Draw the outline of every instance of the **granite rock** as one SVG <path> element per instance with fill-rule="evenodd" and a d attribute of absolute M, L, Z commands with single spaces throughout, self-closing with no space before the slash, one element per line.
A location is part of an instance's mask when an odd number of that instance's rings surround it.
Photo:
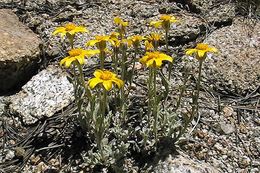
<path fill-rule="evenodd" d="M 216 89 L 221 89 L 224 85 L 224 90 L 227 90 L 233 93 L 244 94 L 251 92 L 255 90 L 259 87 L 260 79 L 260 58 L 259 60 L 260 52 L 259 46 L 260 44 L 260 23 L 253 19 L 236 18 L 231 26 L 224 27 L 215 31 L 211 33 L 205 41 L 207 43 L 218 48 L 220 53 L 217 56 L 213 57 L 213 61 L 209 61 L 205 66 L 208 70 L 206 78 L 207 78 L 208 82 L 215 85 Z"/>
<path fill-rule="evenodd" d="M 61 110 L 65 107 L 69 105 L 74 99 L 73 92 L 73 87 L 71 83 L 67 79 L 67 73 L 62 71 L 59 67 L 52 66 L 48 66 L 47 68 L 36 75 L 25 85 L 23 86 L 21 91 L 15 96 L 11 99 L 10 110 L 14 113 L 18 114 L 22 119 L 25 124 L 33 124 L 38 120 L 44 117 L 51 117 L 56 112 Z"/>

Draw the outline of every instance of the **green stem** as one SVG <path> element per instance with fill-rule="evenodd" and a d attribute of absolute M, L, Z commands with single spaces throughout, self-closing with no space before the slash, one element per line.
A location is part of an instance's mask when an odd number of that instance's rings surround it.
<path fill-rule="evenodd" d="M 100 50 L 100 65 L 101 69 L 104 69 L 105 53 L 105 51 L 104 50 Z"/>
<path fill-rule="evenodd" d="M 98 138 L 97 142 L 98 148 L 101 153 L 102 161 L 103 159 L 103 145 L 102 141 L 104 136 L 105 127 L 104 126 L 104 122 L 106 109 L 107 101 L 107 92 L 105 88 L 103 88 L 103 96 L 104 97 L 100 96 L 100 106 L 101 112 L 100 117 L 101 115 L 100 120 L 100 124 L 98 128 L 99 128 L 98 131 Z"/>
<path fill-rule="evenodd" d="M 165 30 L 165 35 L 166 49 L 167 54 L 169 54 L 169 49 L 168 34 L 168 30 Z M 174 63 L 168 62 L 168 80 L 170 80 L 171 76 L 172 68 L 173 64 Z"/>
<path fill-rule="evenodd" d="M 133 57 L 132 68 L 130 78 L 130 87 L 133 81 L 134 72 L 135 68 L 135 64 L 138 52 L 138 47 L 135 47 L 134 58 Z"/>
<path fill-rule="evenodd" d="M 112 58 L 114 71 L 117 75 L 118 73 L 117 69 L 118 63 L 118 48 L 115 47 L 113 51 L 113 55 Z"/>
<path fill-rule="evenodd" d="M 158 115 L 158 111 L 157 113 L 158 106 L 157 102 L 158 102 L 157 98 L 156 87 L 156 82 L 157 70 L 154 66 L 153 69 L 153 111 L 154 123 L 153 127 L 155 136 L 155 141 L 157 141 L 157 133 L 158 129 L 157 131 Z"/>
<path fill-rule="evenodd" d="M 201 74 L 202 68 L 203 60 L 200 60 L 199 63 L 199 74 L 197 84 L 197 91 L 195 99 L 195 104 L 196 108 L 193 116 L 196 116 L 194 115 L 198 114 L 198 110 L 199 106 L 198 104 L 200 89 L 201 78 Z"/>
<path fill-rule="evenodd" d="M 75 35 L 67 34 L 68 40 L 69 38 L 69 43 L 72 50 L 74 47 L 74 39 Z"/>
<path fill-rule="evenodd" d="M 152 86 L 153 74 L 151 66 L 149 69 L 148 85 L 148 121 L 151 122 L 150 119 L 152 107 L 153 106 L 152 103 L 152 96 L 153 98 L 152 93 L 153 93 L 152 90 L 153 90 Z"/>
<path fill-rule="evenodd" d="M 122 54 L 122 62 L 121 66 L 122 72 L 121 76 L 124 81 L 126 80 L 126 69 L 127 71 L 126 66 L 127 57 L 126 53 L 126 49 L 127 48 L 123 47 Z"/>

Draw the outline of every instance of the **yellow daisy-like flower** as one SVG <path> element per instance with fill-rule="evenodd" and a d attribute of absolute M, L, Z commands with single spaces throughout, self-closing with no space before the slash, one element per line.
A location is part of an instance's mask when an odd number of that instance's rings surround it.
<path fill-rule="evenodd" d="M 88 32 L 88 31 L 85 27 L 81 26 L 78 26 L 72 23 L 69 23 L 67 24 L 62 27 L 57 27 L 53 33 L 51 34 L 55 35 L 59 34 L 63 37 L 68 34 L 72 36 L 73 36 L 77 33 L 82 32 Z"/>
<path fill-rule="evenodd" d="M 154 41 L 158 42 L 161 38 L 161 35 L 157 33 L 151 33 L 147 36 L 146 36 L 148 41 L 150 42 L 154 42 Z"/>
<path fill-rule="evenodd" d="M 120 34 L 117 32 L 111 32 L 110 37 L 112 39 L 118 39 L 118 38 Z"/>
<path fill-rule="evenodd" d="M 123 27 L 127 27 L 128 26 L 128 22 L 123 21 L 120 17 L 118 17 L 118 16 L 114 18 L 114 22 L 115 24 Z"/>
<path fill-rule="evenodd" d="M 215 47 L 212 47 L 205 43 L 198 43 L 196 47 L 193 49 L 187 49 L 186 51 L 186 55 L 194 55 L 195 53 L 196 58 L 199 60 L 204 60 L 206 57 L 208 52 L 215 53 L 219 52 L 218 51 Z"/>
<path fill-rule="evenodd" d="M 145 37 L 140 35 L 135 35 L 128 38 L 129 41 L 128 42 L 130 46 L 133 45 L 134 47 L 138 47 L 139 46 L 141 41 L 145 39 Z"/>
<path fill-rule="evenodd" d="M 77 61 L 81 64 L 84 64 L 85 62 L 85 56 L 92 56 L 97 54 L 101 51 L 97 50 L 91 50 L 77 49 L 73 49 L 68 52 L 69 56 L 66 57 L 61 60 L 60 63 L 61 67 L 63 65 L 68 68 L 69 66 L 70 68 L 70 66 L 73 61 Z"/>
<path fill-rule="evenodd" d="M 95 70 L 94 74 L 94 78 L 90 79 L 88 83 L 88 84 L 92 90 L 94 88 L 99 84 L 103 84 L 101 85 L 108 91 L 112 89 L 113 84 L 116 84 L 120 89 L 124 84 L 124 82 L 116 76 L 116 74 L 108 70 Z"/>
<path fill-rule="evenodd" d="M 146 40 L 144 44 L 145 44 L 145 49 L 146 51 L 150 51 L 154 49 L 154 47 L 152 43 L 147 40 Z"/>
<path fill-rule="evenodd" d="M 126 32 L 126 27 L 128 26 L 128 22 L 123 21 L 120 17 L 115 17 L 114 19 L 114 23 L 119 26 L 119 31 L 121 35 L 121 36 L 125 34 Z"/>
<path fill-rule="evenodd" d="M 170 29 L 170 25 L 171 23 L 175 23 L 179 21 L 173 16 L 167 15 L 162 15 L 161 14 L 160 19 L 159 21 L 152 21 L 151 20 L 150 25 L 155 27 L 156 28 L 162 27 L 163 28 L 166 30 L 169 30 Z"/>
<path fill-rule="evenodd" d="M 145 56 L 143 56 L 140 60 L 140 62 L 148 67 L 157 67 L 157 68 L 161 67 L 163 61 L 166 61 L 173 62 L 173 58 L 163 53 L 156 51 L 154 52 L 147 52 Z"/>
<path fill-rule="evenodd" d="M 91 40 L 86 43 L 86 46 L 92 46 L 96 45 L 96 46 L 99 50 L 104 51 L 106 49 L 107 43 L 107 42 L 111 42 L 109 43 L 113 44 L 113 40 L 109 37 L 111 36 L 102 36 L 98 35 L 94 37 L 96 38 L 92 40 Z"/>

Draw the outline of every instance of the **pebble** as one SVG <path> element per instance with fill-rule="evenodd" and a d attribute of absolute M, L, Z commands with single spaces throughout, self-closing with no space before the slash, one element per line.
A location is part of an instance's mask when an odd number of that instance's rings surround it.
<path fill-rule="evenodd" d="M 235 128 L 234 124 L 228 124 L 225 122 L 220 122 L 219 124 L 221 129 L 223 133 L 227 135 L 230 134 L 234 133 L 235 129 Z"/>
<path fill-rule="evenodd" d="M 14 158 L 15 154 L 16 153 L 12 150 L 8 150 L 6 155 L 5 158 L 6 160 L 10 160 Z"/>

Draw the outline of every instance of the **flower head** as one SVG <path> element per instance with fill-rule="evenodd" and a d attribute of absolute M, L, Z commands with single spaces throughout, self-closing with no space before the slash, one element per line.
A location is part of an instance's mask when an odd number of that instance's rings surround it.
<path fill-rule="evenodd" d="M 147 40 L 146 40 L 144 44 L 145 44 L 145 49 L 146 51 L 150 51 L 154 49 L 154 47 L 152 43 Z"/>
<path fill-rule="evenodd" d="M 70 67 L 71 63 L 74 61 L 78 61 L 80 65 L 85 63 L 85 56 L 92 56 L 99 53 L 99 50 L 90 50 L 76 49 L 72 49 L 68 52 L 69 56 L 66 57 L 61 60 L 60 63 L 61 67 L 63 65 L 65 65 L 66 68 Z"/>
<path fill-rule="evenodd" d="M 199 60 L 204 60 L 206 57 L 208 52 L 215 53 L 219 52 L 218 51 L 215 47 L 212 47 L 207 44 L 203 43 L 198 43 L 196 47 L 193 49 L 187 49 L 186 52 L 187 55 L 191 55 L 195 54 L 196 58 Z"/>
<path fill-rule="evenodd" d="M 170 25 L 171 23 L 175 23 L 179 21 L 173 16 L 167 15 L 162 15 L 161 14 L 160 19 L 159 21 L 152 21 L 151 20 L 150 25 L 155 27 L 156 28 L 162 27 L 163 28 L 168 31 L 170 29 Z"/>
<path fill-rule="evenodd" d="M 118 38 L 120 34 L 121 33 L 115 32 L 111 32 L 110 37 L 112 39 L 118 39 Z"/>
<path fill-rule="evenodd" d="M 114 23 L 119 26 L 119 32 L 121 35 L 121 36 L 125 34 L 126 32 L 126 27 L 128 26 L 128 22 L 123 21 L 120 17 L 118 17 L 118 16 L 114 18 Z"/>
<path fill-rule="evenodd" d="M 128 22 L 123 21 L 120 17 L 118 17 L 118 16 L 114 18 L 114 22 L 115 24 L 123 27 L 127 27 L 128 26 Z"/>
<path fill-rule="evenodd" d="M 162 61 L 167 61 L 172 62 L 173 60 L 173 58 L 163 53 L 156 51 L 154 52 L 147 52 L 145 56 L 143 56 L 140 60 L 140 62 L 148 67 L 157 67 L 157 68 L 161 67 L 162 63 Z"/>
<path fill-rule="evenodd" d="M 133 36 L 128 38 L 129 42 L 128 40 L 129 45 L 133 45 L 134 47 L 138 47 L 139 46 L 141 41 L 145 39 L 145 37 L 140 35 L 135 35 Z"/>
<path fill-rule="evenodd" d="M 90 79 L 88 83 L 91 89 L 95 88 L 98 84 L 102 84 L 102 85 L 107 91 L 111 90 L 111 89 L 113 85 L 114 84 L 118 86 L 118 88 L 121 88 L 123 86 L 124 82 L 120 79 L 114 73 L 107 70 L 96 70 L 94 73 L 94 78 Z"/>
<path fill-rule="evenodd" d="M 107 42 L 111 42 L 109 43 L 113 44 L 113 40 L 109 37 L 111 36 L 102 36 L 98 35 L 94 37 L 96 38 L 92 40 L 91 40 L 86 43 L 86 46 L 92 46 L 96 45 L 96 46 L 99 50 L 104 51 L 106 49 L 107 43 Z"/>
<path fill-rule="evenodd" d="M 155 42 L 157 42 L 161 39 L 161 35 L 157 33 L 149 33 L 151 34 L 147 36 L 147 40 L 151 42 L 157 41 Z"/>
<path fill-rule="evenodd" d="M 85 27 L 81 26 L 78 26 L 72 23 L 67 23 L 67 24 L 61 27 L 57 27 L 53 33 L 53 35 L 55 35 L 60 34 L 63 38 L 65 35 L 69 35 L 73 36 L 77 33 L 82 32 L 88 32 L 88 31 Z"/>

